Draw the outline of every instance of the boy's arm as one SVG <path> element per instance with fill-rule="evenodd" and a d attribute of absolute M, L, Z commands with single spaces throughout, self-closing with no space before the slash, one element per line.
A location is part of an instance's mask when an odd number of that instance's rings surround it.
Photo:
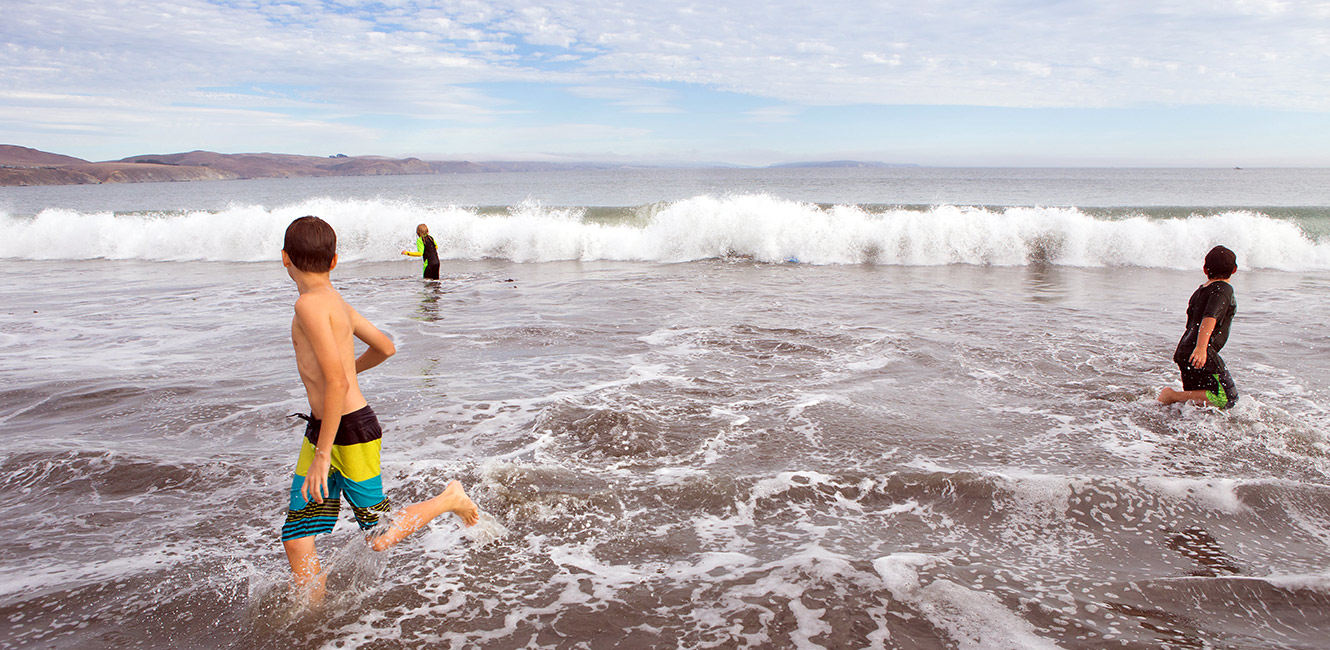
<path fill-rule="evenodd" d="M 303 498 L 321 503 L 328 494 L 327 480 L 331 465 L 331 454 L 350 383 L 341 361 L 332 326 L 330 310 L 326 301 L 312 300 L 302 297 L 295 304 L 296 316 L 310 343 L 323 377 L 324 391 L 321 418 L 321 424 L 315 455 L 301 490 Z"/>
<path fill-rule="evenodd" d="M 352 308 L 350 310 L 354 335 L 369 346 L 356 360 L 356 372 L 359 373 L 374 367 L 378 365 L 395 353 L 395 346 L 390 338 L 384 334 L 371 323 Z"/>
<path fill-rule="evenodd" d="M 1208 359 L 1208 347 L 1210 339 L 1218 323 L 1218 318 L 1224 314 L 1230 308 L 1232 291 L 1225 286 L 1220 286 L 1223 290 L 1213 293 L 1206 303 L 1202 312 L 1202 319 L 1200 323 L 1195 347 L 1189 360 L 1193 368 L 1199 369 L 1205 366 Z"/>
<path fill-rule="evenodd" d="M 417 238 L 416 242 L 417 246 L 417 251 L 404 250 L 401 254 L 415 257 L 419 257 L 423 256 L 424 250 L 424 243 L 422 238 Z"/>
<path fill-rule="evenodd" d="M 1207 316 L 1202 319 L 1200 324 L 1195 348 L 1190 357 L 1190 362 L 1193 368 L 1199 369 L 1205 366 L 1208 358 L 1208 347 L 1209 341 L 1217 323 L 1217 319 L 1213 317 Z"/>

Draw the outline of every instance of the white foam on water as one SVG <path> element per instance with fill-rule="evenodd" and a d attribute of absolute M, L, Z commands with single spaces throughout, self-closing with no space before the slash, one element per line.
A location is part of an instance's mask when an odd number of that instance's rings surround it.
<path fill-rule="evenodd" d="M 896 553 L 873 560 L 873 566 L 894 598 L 910 605 L 932 624 L 944 632 L 963 650 L 1027 650 L 1060 648 L 1057 644 L 1040 636 L 1032 624 L 1007 608 L 992 594 L 969 589 L 949 580 L 927 576 L 926 571 L 939 564 L 947 564 L 943 558 L 917 553 Z"/>
<path fill-rule="evenodd" d="M 482 547 L 498 541 L 507 537 L 510 531 L 492 515 L 486 512 L 482 512 L 476 524 L 461 529 L 462 534 L 476 546 Z"/>
<path fill-rule="evenodd" d="M 751 555 L 739 553 L 706 553 L 695 562 L 681 562 L 670 566 L 670 578 L 695 585 L 695 604 L 686 615 L 694 624 L 713 629 L 726 629 L 743 612 L 760 612 L 759 618 L 769 620 L 775 613 L 771 608 L 785 608 L 794 619 L 796 627 L 788 632 L 792 646 L 805 650 L 825 647 L 814 640 L 819 636 L 832 633 L 834 629 L 826 619 L 828 607 L 806 606 L 804 599 L 810 589 L 828 589 L 839 594 L 850 585 L 866 583 L 870 576 L 856 569 L 848 557 L 814 544 L 809 545 L 786 556 L 763 563 Z M 761 631 L 745 637 L 751 642 L 768 645 L 773 641 L 765 628 Z M 890 637 L 879 615 L 874 617 L 880 626 L 879 637 Z M 712 582 L 729 585 L 721 592 L 713 593 Z M 740 637 L 737 627 L 731 634 Z"/>
<path fill-rule="evenodd" d="M 787 412 L 787 417 L 793 419 L 801 417 L 806 409 L 825 403 L 834 403 L 848 406 L 853 404 L 850 398 L 843 395 L 828 393 L 805 393 L 800 395 L 800 400 L 789 408 Z"/>
<path fill-rule="evenodd" d="M 1006 508 L 1008 515 L 1013 521 L 1011 527 L 1002 529 L 1002 534 L 1019 536 L 1029 547 L 1032 555 L 1042 555 L 1055 556 L 1063 551 L 1058 540 L 1048 535 L 1030 534 L 1035 531 L 1050 530 L 1061 527 L 1065 520 L 1076 481 L 1062 476 L 1028 474 L 1023 476 L 1004 476 L 1001 486 L 1008 492 Z"/>
<path fill-rule="evenodd" d="M 738 512 L 740 520 L 747 524 L 753 524 L 758 501 L 776 496 L 796 487 L 817 487 L 827 485 L 835 485 L 834 477 L 815 471 L 791 471 L 779 473 L 775 476 L 758 481 L 753 487 L 746 502 L 739 504 Z"/>
<path fill-rule="evenodd" d="M 1309 574 L 1277 574 L 1256 578 L 1285 589 L 1310 589 L 1330 596 L 1330 570 L 1321 573 Z"/>
<path fill-rule="evenodd" d="M 566 583 L 565 598 L 562 603 L 566 605 L 588 602 L 592 599 L 603 602 L 617 599 L 617 594 L 631 586 L 643 583 L 656 572 L 650 563 L 639 565 L 612 564 L 596 558 L 590 545 L 566 545 L 549 548 L 549 558 L 554 564 L 575 570 L 558 576 L 552 581 Z M 592 594 L 584 593 L 581 588 L 583 577 L 592 576 Z"/>
<path fill-rule="evenodd" d="M 21 594 L 91 583 L 110 582 L 137 574 L 147 574 L 175 560 L 172 552 L 166 549 L 145 549 L 136 554 L 77 564 L 61 564 L 49 562 L 41 566 L 8 567 L 0 579 L 0 596 L 11 597 Z"/>
<path fill-rule="evenodd" d="M 770 263 L 855 264 L 920 265 L 974 264 L 1010 266 L 1037 263 L 1091 267 L 1134 266 L 1190 270 L 1211 246 L 1222 242 L 1237 252 L 1241 267 L 1292 270 L 1330 269 L 1330 243 L 1314 240 L 1292 222 L 1244 210 L 1171 219 L 1095 217 L 1074 208 L 1017 207 L 994 209 L 941 205 L 925 209 L 896 208 L 880 212 L 844 205 L 829 208 L 749 193 L 721 198 L 701 196 L 668 204 L 652 214 L 646 224 L 607 224 L 584 220 L 584 210 L 525 204 L 510 207 L 507 214 L 487 215 L 466 207 L 430 207 L 394 200 L 311 199 L 285 207 L 236 206 L 217 212 L 122 214 L 48 209 L 29 219 L 0 214 L 0 258 L 272 261 L 281 247 L 285 227 L 296 217 L 315 213 L 337 229 L 342 261 L 401 259 L 400 251 L 414 245 L 414 225 L 427 222 L 443 259 L 505 259 L 514 261 L 599 260 L 678 262 L 739 256 Z M 78 233 L 81 245 L 70 246 L 70 233 Z"/>
<path fill-rule="evenodd" d="M 1209 479 L 1199 479 L 1157 476 L 1139 479 L 1142 486 L 1160 495 L 1177 501 L 1190 502 L 1206 508 L 1229 514 L 1238 514 L 1246 509 L 1235 489 L 1241 484 L 1238 480 L 1213 478 Z"/>
<path fill-rule="evenodd" d="M 1124 418 L 1110 435 L 1102 435 L 1095 438 L 1101 448 L 1114 456 L 1125 460 L 1136 466 L 1148 467 L 1157 454 L 1163 439 L 1158 433 Z M 1147 397 L 1140 403 L 1140 407 L 1154 411 L 1159 410 L 1159 403 L 1152 397 Z"/>

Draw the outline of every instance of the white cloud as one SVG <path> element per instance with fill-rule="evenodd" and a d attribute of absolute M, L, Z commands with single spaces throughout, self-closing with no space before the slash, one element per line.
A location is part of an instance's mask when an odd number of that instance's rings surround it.
<path fill-rule="evenodd" d="M 192 147 L 232 152 L 236 142 L 259 141 L 269 143 L 272 151 L 318 151 L 334 142 L 339 146 L 369 153 L 382 134 L 376 130 L 326 120 L 295 118 L 268 111 L 211 107 L 169 106 L 152 97 L 110 99 L 80 95 L 57 95 L 14 92 L 0 93 L 0 142 L 23 142 L 22 134 L 43 133 L 52 142 L 68 144 L 64 151 L 77 151 L 79 142 L 93 136 L 120 146 L 121 154 L 96 156 L 100 158 L 118 158 L 131 153 L 144 153 L 141 133 L 146 129 L 167 141 L 190 142 Z M 23 125 L 21 133 L 10 125 Z"/>
<path fill-rule="evenodd" d="M 1330 112 L 1330 58 L 1324 55 L 1330 32 L 1330 7 L 1312 0 L 1129 0 L 1102 3 L 1025 0 L 936 0 L 927 3 L 839 1 L 817 4 L 788 0 L 684 4 L 562 0 L 77 0 L 6 0 L 0 25 L 0 88 L 32 94 L 24 103 L 0 95 L 16 131 L 57 128 L 41 114 L 66 115 L 59 128 L 122 130 L 138 122 L 124 111 L 68 116 L 69 96 L 88 96 L 104 104 L 155 102 L 155 115 L 189 114 L 202 108 L 268 118 L 310 132 L 345 129 L 340 123 L 360 115 L 424 122 L 423 130 L 439 125 L 499 123 L 514 107 L 498 99 L 498 87 L 515 82 L 560 85 L 573 95 L 630 115 L 687 110 L 685 94 L 660 88 L 665 84 L 692 85 L 756 98 L 753 104 L 792 107 L 751 110 L 747 117 L 766 122 L 794 119 L 799 108 L 858 105 L 963 105 L 1009 107 L 1127 107 L 1149 105 L 1225 105 Z M 24 119 L 13 110 L 20 105 L 32 114 Z"/>
<path fill-rule="evenodd" d="M 590 151 L 615 151 L 625 155 L 643 151 L 659 143 L 647 129 L 596 124 L 572 123 L 561 123 L 542 126 L 520 127 L 471 127 L 428 130 L 419 134 L 419 142 L 446 142 L 450 152 L 471 152 L 468 157 L 475 159 L 503 159 L 513 157 L 504 153 L 523 152 L 526 159 L 543 159 L 550 155 L 579 154 Z M 542 154 L 538 158 L 532 157 L 536 153 Z"/>
<path fill-rule="evenodd" d="M 1318 3 L 1236 0 L 1226 9 L 1209 2 L 1036 3 L 1016 1 L 977 3 L 954 0 L 896 6 L 853 2 L 814 6 L 790 0 L 681 6 L 670 3 L 598 3 L 569 0 L 496 0 L 492 3 L 447 2 L 422 8 L 412 2 L 384 3 L 256 2 L 228 5 L 192 0 L 66 0 L 59 3 L 20 1 L 6 10 L 3 78 L 27 84 L 71 79 L 84 88 L 116 88 L 163 84 L 296 83 L 299 79 L 421 77 L 444 84 L 539 78 L 538 60 L 498 56 L 526 47 L 552 47 L 585 57 L 570 71 L 584 84 L 602 77 L 693 83 L 790 102 L 819 105 L 843 103 L 914 104 L 942 99 L 968 104 L 1082 106 L 1128 105 L 1156 100 L 1155 92 L 1169 90 L 1203 103 L 1259 104 L 1258 87 L 1283 87 L 1312 109 L 1330 108 L 1330 87 L 1306 88 L 1330 72 L 1318 46 L 1327 29 L 1324 7 Z M 1227 82 L 1182 73 L 1202 67 L 1231 73 Z M 1009 92 L 993 92 L 993 80 Z"/>
<path fill-rule="evenodd" d="M 793 121 L 795 117 L 799 114 L 799 110 L 792 107 L 766 107 L 747 111 L 745 114 L 749 116 L 754 122 L 763 123 L 787 123 Z"/>
<path fill-rule="evenodd" d="M 675 99 L 675 93 L 665 89 L 646 85 L 589 85 L 571 87 L 567 89 L 571 94 L 581 97 L 608 101 L 631 112 L 664 114 L 682 112 L 679 108 L 671 104 Z"/>

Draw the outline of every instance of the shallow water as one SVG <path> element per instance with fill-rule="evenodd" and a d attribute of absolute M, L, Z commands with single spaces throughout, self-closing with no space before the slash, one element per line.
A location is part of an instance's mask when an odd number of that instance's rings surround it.
<path fill-rule="evenodd" d="M 1330 445 L 1326 405 L 1330 383 L 1330 248 L 1317 235 L 1324 207 L 1286 215 L 1218 207 L 1144 213 L 1137 220 L 1080 209 L 806 206 L 804 197 L 748 194 L 688 198 L 612 219 L 527 205 L 500 212 L 436 206 L 398 215 L 385 200 L 300 197 L 263 207 L 205 207 L 213 190 L 185 192 L 168 215 L 129 214 L 126 197 L 103 193 L 105 215 L 67 204 L 0 222 L 0 509 L 14 532 L 0 556 L 0 647 L 658 648 L 1323 648 L 1330 635 Z M 385 428 L 384 475 L 388 496 L 398 505 L 430 497 L 453 478 L 463 482 L 490 519 L 477 531 L 442 519 L 385 555 L 368 552 L 350 518 L 319 544 L 330 571 L 328 604 L 312 614 L 288 590 L 278 535 L 303 423 L 289 414 L 308 410 L 290 353 L 289 324 L 295 292 L 269 245 L 290 215 L 326 209 L 345 236 L 335 284 L 362 313 L 395 339 L 399 354 L 360 379 Z M 1242 395 L 1229 412 L 1157 405 L 1153 395 L 1178 381 L 1171 359 L 1204 248 L 1220 234 L 1239 250 L 1238 315 L 1224 355 Z M 394 261 L 402 227 L 424 214 L 458 238 L 438 284 L 420 281 L 418 261 Z M 66 225 L 98 234 L 101 254 L 54 261 L 41 244 Z M 625 235 L 658 254 L 619 259 L 586 251 L 621 250 Z M 778 244 L 827 257 L 818 263 L 790 263 Z M 901 244 L 923 262 L 902 264 L 882 242 Z M 835 190 L 872 198 L 862 178 Z M 964 191 L 955 179 L 914 193 Z M 959 221 L 991 228 L 976 240 Z M 622 191 L 664 201 L 642 186 Z"/>
<path fill-rule="evenodd" d="M 304 408 L 286 337 L 293 287 L 276 264 L 11 261 L 5 289 L 2 493 L 17 542 L 0 550 L 5 645 L 56 647 L 354 646 L 392 640 L 392 647 L 676 647 L 1319 647 L 1330 632 L 1330 498 L 1326 403 L 1326 337 L 1310 325 L 1330 317 L 1323 273 L 1249 272 L 1234 277 L 1241 310 L 1226 356 L 1244 394 L 1232 412 L 1158 406 L 1152 393 L 1176 379 L 1168 359 L 1196 273 L 1148 269 L 806 266 L 719 260 L 685 264 L 453 262 L 437 286 L 406 277 L 400 264 L 352 264 L 335 272 L 342 293 L 397 341 L 399 355 L 361 380 L 386 425 L 385 480 L 395 503 L 418 501 L 457 477 L 508 534 L 477 544 L 446 520 L 384 557 L 370 558 L 347 521 L 321 547 L 339 557 L 329 607 L 315 618 L 281 615 L 284 563 L 276 537 L 302 424 L 286 416 Z M 70 273 L 97 278 L 97 292 L 69 291 Z"/>

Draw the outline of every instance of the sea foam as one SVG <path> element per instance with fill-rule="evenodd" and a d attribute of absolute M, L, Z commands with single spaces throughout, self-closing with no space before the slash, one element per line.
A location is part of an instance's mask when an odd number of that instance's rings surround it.
<path fill-rule="evenodd" d="M 590 218 L 585 209 L 521 204 L 498 214 L 467 207 L 425 207 L 401 201 L 312 199 L 286 207 L 235 206 L 219 211 L 120 214 L 48 209 L 31 218 L 0 214 L 0 259 L 128 259 L 174 261 L 268 261 L 276 258 L 287 223 L 304 214 L 318 214 L 336 227 L 342 261 L 384 261 L 398 259 L 403 248 L 413 247 L 415 224 L 428 223 L 442 258 L 457 260 L 498 259 L 525 262 L 581 260 L 677 262 L 736 257 L 768 263 L 919 265 L 969 264 L 1011 266 L 1042 264 L 1089 267 L 1127 266 L 1192 269 L 1211 246 L 1222 243 L 1236 250 L 1241 267 L 1298 271 L 1330 269 L 1330 243 L 1309 235 L 1294 221 L 1241 210 L 1177 218 L 1096 216 L 1074 208 L 1013 207 L 989 208 L 942 205 L 923 208 L 874 208 L 850 205 L 822 206 L 759 195 L 719 197 L 704 196 L 658 205 L 621 219 Z"/>

